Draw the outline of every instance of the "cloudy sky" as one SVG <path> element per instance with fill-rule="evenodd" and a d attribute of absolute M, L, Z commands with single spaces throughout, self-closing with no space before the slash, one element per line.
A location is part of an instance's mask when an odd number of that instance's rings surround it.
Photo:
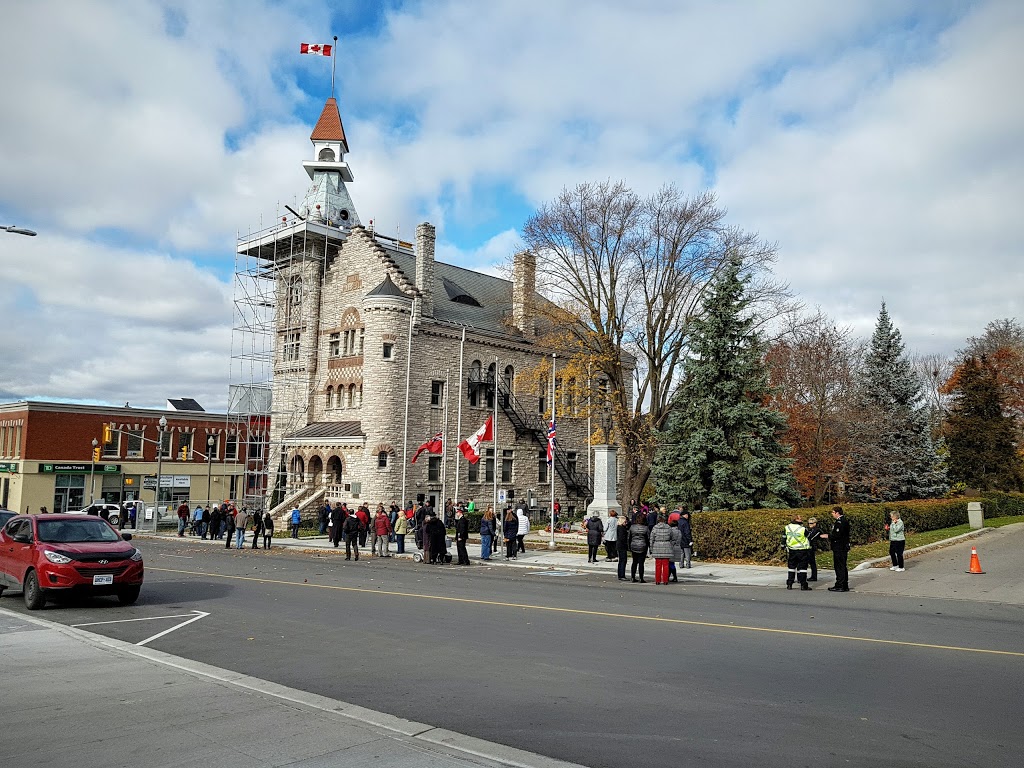
<path fill-rule="evenodd" d="M 950 353 L 995 318 L 1024 316 L 1024 94 L 1024 2 L 752 0 L 587 0 L 433 0 L 429 2 L 202 0 L 155 1 L 16 0 L 5 4 L 0 34 L 0 70 L 6 74 L 0 121 L 0 223 L 37 229 L 35 239 L 0 232 L 0 296 L 4 317 L 0 348 L 0 399 L 58 399 L 162 406 L 166 397 L 193 396 L 212 410 L 226 404 L 231 338 L 235 232 L 259 229 L 305 192 L 310 131 L 330 90 L 330 60 L 298 54 L 299 42 L 328 42 L 338 34 L 337 89 L 356 182 L 349 187 L 360 215 L 385 233 L 408 235 L 425 219 L 438 226 L 438 259 L 488 271 L 516 248 L 518 230 L 537 205 L 578 182 L 619 178 L 643 194 L 671 181 L 690 193 L 713 187 L 734 224 L 779 244 L 778 273 L 802 300 L 867 336 L 884 299 L 912 351 Z"/>

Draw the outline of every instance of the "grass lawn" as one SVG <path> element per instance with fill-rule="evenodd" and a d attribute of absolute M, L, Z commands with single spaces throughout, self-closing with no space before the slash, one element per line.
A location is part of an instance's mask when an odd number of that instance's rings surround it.
<path fill-rule="evenodd" d="M 907 549 L 930 544 L 970 532 L 970 526 L 965 524 L 958 526 L 919 533 L 907 532 Z M 850 550 L 848 563 L 851 568 L 864 561 L 888 556 L 889 550 L 889 541 L 881 541 L 864 545 L 856 546 Z M 986 528 L 999 527 L 1015 523 L 1024 522 L 1024 516 L 997 517 L 983 521 Z M 832 557 L 831 552 L 818 552 L 816 560 L 819 568 L 832 568 Z"/>

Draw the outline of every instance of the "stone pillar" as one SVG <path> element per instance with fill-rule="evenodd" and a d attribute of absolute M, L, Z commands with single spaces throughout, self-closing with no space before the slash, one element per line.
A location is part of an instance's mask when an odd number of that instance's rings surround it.
<path fill-rule="evenodd" d="M 533 338 L 535 334 L 535 310 L 534 306 L 536 287 L 536 257 L 531 251 L 523 251 L 515 254 L 513 262 L 512 310 L 513 316 L 513 325 L 518 329 L 528 338 Z"/>
<path fill-rule="evenodd" d="M 980 529 L 984 527 L 984 519 L 983 510 L 981 502 L 968 502 L 968 510 L 969 524 L 972 529 Z"/>
<path fill-rule="evenodd" d="M 622 507 L 617 498 L 617 447 L 612 445 L 593 445 L 594 455 L 594 499 L 587 508 L 588 516 L 598 515 L 602 517 L 607 517 L 608 510 L 613 509 L 622 514 Z"/>
<path fill-rule="evenodd" d="M 421 291 L 421 296 L 418 306 L 421 316 L 428 317 L 433 317 L 433 298 L 435 255 L 435 226 L 425 222 L 416 227 L 416 248 L 415 252 L 416 266 L 416 287 Z"/>

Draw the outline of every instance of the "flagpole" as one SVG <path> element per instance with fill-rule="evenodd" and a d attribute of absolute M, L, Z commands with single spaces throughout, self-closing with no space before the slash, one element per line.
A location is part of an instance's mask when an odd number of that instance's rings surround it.
<path fill-rule="evenodd" d="M 555 540 L 555 484 L 554 477 L 556 469 L 555 444 L 549 436 L 552 463 L 551 464 L 549 475 L 551 499 L 551 509 L 550 513 L 551 523 L 551 538 L 549 544 L 549 549 L 553 551 L 556 547 Z M 551 426 L 556 426 L 556 402 L 555 398 L 556 392 L 555 382 L 556 370 L 556 354 L 552 352 L 552 394 L 551 401 L 552 407 L 551 422 Z"/>
<path fill-rule="evenodd" d="M 447 499 L 446 495 L 447 481 L 447 457 L 448 435 L 448 423 L 450 380 L 450 367 L 446 374 L 446 378 L 443 427 L 442 440 L 442 478 L 442 509 Z"/>
<path fill-rule="evenodd" d="M 331 93 L 331 97 L 334 98 L 335 90 L 335 80 L 336 58 L 337 43 L 338 37 L 333 36 L 334 45 L 332 48 L 332 72 Z"/>
<path fill-rule="evenodd" d="M 587 412 L 587 471 L 588 475 L 593 476 L 593 472 L 591 463 L 592 441 L 591 413 L 592 395 L 592 382 L 591 361 L 588 359 L 588 370 L 587 391 L 588 395 Z"/>
<path fill-rule="evenodd" d="M 493 508 L 497 516 L 498 506 L 498 490 L 497 486 L 498 470 L 498 425 L 497 410 L 499 393 L 498 390 L 498 356 L 495 357 L 494 380 L 494 393 L 493 412 L 492 435 L 492 442 L 494 455 L 493 476 Z"/>
<path fill-rule="evenodd" d="M 461 440 L 462 418 L 462 405 L 463 397 L 461 389 L 463 379 L 461 378 L 464 374 L 464 350 L 466 335 L 466 328 L 463 327 L 460 349 L 459 372 L 457 379 L 459 390 L 457 413 L 457 436 Z M 454 496 L 456 503 L 459 501 L 459 489 L 460 477 L 459 456 L 461 452 L 455 453 L 455 489 Z"/>
<path fill-rule="evenodd" d="M 411 375 L 412 339 L 417 297 L 414 297 L 412 302 L 408 334 L 405 400 L 402 473 L 402 498 L 403 510 L 408 500 L 406 496 L 407 482 L 408 448 L 409 410 L 410 385 Z"/>

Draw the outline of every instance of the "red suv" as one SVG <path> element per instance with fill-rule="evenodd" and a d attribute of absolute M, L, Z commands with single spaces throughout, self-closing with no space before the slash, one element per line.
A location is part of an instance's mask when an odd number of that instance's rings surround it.
<path fill-rule="evenodd" d="M 144 569 L 141 552 L 129 543 L 132 537 L 128 534 L 121 535 L 106 521 L 98 517 L 54 514 L 13 516 L 0 530 L 0 595 L 7 588 L 22 589 L 26 606 L 33 610 L 43 607 L 48 599 L 58 593 L 81 592 L 98 595 L 116 594 L 121 604 L 132 604 L 138 599 L 143 581 Z"/>

